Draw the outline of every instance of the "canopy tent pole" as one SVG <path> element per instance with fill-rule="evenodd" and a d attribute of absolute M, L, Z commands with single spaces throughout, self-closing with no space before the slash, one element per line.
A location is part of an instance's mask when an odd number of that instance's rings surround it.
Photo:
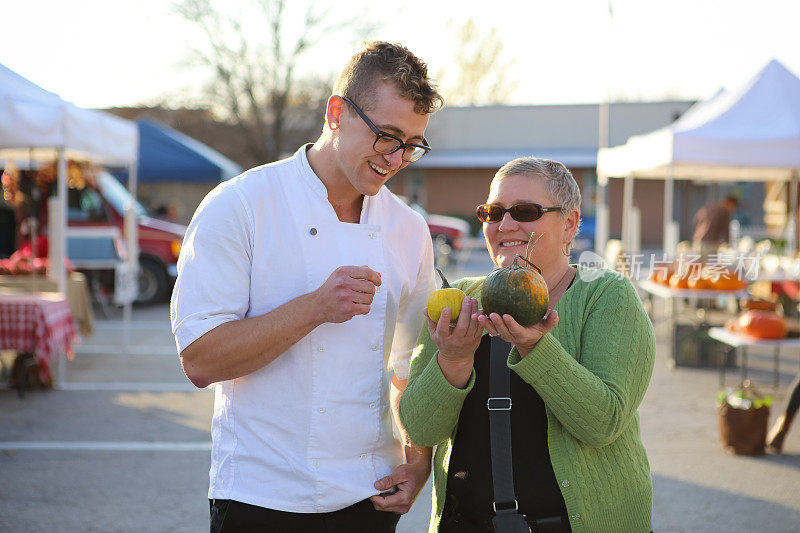
<path fill-rule="evenodd" d="M 50 265 L 53 270 L 57 282 L 58 290 L 61 294 L 66 294 L 66 284 L 67 282 L 66 271 L 64 263 L 67 256 L 67 224 L 68 188 L 67 184 L 68 178 L 68 169 L 65 149 L 61 148 L 58 152 L 56 175 L 57 187 L 57 192 L 59 207 L 56 213 L 57 220 L 57 224 L 53 226 L 56 230 L 56 235 L 50 235 L 48 241 L 50 246 L 55 246 L 55 254 L 53 254 L 53 263 Z"/>
<path fill-rule="evenodd" d="M 138 237 L 138 215 L 135 208 L 137 193 L 137 163 L 130 163 L 128 170 L 128 188 L 131 200 L 125 207 L 124 220 L 124 234 L 126 245 L 126 254 L 123 281 L 124 285 L 122 289 L 124 306 L 123 311 L 123 345 L 127 353 L 130 347 L 130 328 L 132 317 L 132 303 L 138 293 L 138 260 L 139 256 Z"/>
<path fill-rule="evenodd" d="M 56 278 L 58 291 L 66 297 L 67 291 L 67 280 L 65 262 L 67 255 L 67 224 L 68 188 L 67 184 L 68 176 L 68 169 L 65 149 L 61 147 L 58 151 L 56 170 L 57 198 L 48 201 L 49 214 L 48 237 L 50 268 L 50 276 Z M 64 352 L 60 350 L 56 362 L 57 366 L 54 387 L 59 390 L 65 381 L 66 361 Z"/>
<path fill-rule="evenodd" d="M 665 178 L 664 189 L 663 237 L 662 235 L 663 249 L 664 253 L 671 256 L 675 251 L 677 244 L 674 239 L 673 230 L 674 194 L 674 167 L 671 161 Z"/>
<path fill-rule="evenodd" d="M 630 212 L 629 220 L 630 226 L 630 248 L 629 255 L 631 256 L 638 255 L 641 251 L 641 213 L 639 208 L 635 206 L 632 206 Z"/>
<path fill-rule="evenodd" d="M 598 174 L 596 193 L 596 204 L 595 237 L 594 252 L 600 256 L 604 256 L 609 233 L 608 229 L 609 225 L 608 220 L 609 215 L 608 198 L 608 177 Z"/>
<path fill-rule="evenodd" d="M 632 229 L 633 217 L 631 216 L 633 204 L 633 197 L 634 179 L 631 175 L 624 177 L 623 204 L 622 239 L 623 249 L 624 253 L 633 253 L 633 240 Z"/>
<path fill-rule="evenodd" d="M 788 203 L 789 209 L 787 239 L 787 251 L 789 255 L 793 255 L 797 251 L 798 225 L 798 181 L 800 177 L 800 169 L 794 169 L 789 184 L 789 199 Z"/>
<path fill-rule="evenodd" d="M 609 211 L 608 204 L 608 176 L 597 171 L 596 201 L 595 224 L 595 253 L 601 256 L 605 256 L 605 249 L 608 239 L 608 215 Z M 610 125 L 609 122 L 609 105 L 608 98 L 604 98 L 600 103 L 598 110 L 598 144 L 599 150 L 608 147 L 608 141 Z"/>

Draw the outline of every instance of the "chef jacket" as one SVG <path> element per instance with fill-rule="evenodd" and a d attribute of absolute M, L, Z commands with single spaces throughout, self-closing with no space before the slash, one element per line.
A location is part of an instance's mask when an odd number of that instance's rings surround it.
<path fill-rule="evenodd" d="M 340 222 L 327 197 L 327 189 L 308 164 L 305 145 L 291 158 L 251 170 L 216 187 L 200 204 L 186 233 L 178 264 L 178 275 L 171 303 L 171 321 L 179 353 L 202 335 L 226 322 L 262 315 L 299 296 L 317 290 L 337 267 L 346 265 L 367 266 L 381 274 L 382 285 L 376 289 L 370 312 L 339 324 L 323 323 L 270 363 L 247 376 L 215 384 L 209 498 L 233 500 L 282 511 L 310 513 L 338 510 L 377 493 L 373 484 L 403 462 L 401 443 L 394 437 L 388 394 L 392 369 L 400 379 L 406 379 L 412 350 L 424 319 L 422 312 L 434 284 L 432 245 L 425 220 L 383 186 L 375 197 L 365 196 L 359 224 Z"/>

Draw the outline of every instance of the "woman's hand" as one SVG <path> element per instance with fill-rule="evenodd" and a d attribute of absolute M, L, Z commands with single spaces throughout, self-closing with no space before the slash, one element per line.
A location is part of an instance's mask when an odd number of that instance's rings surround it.
<path fill-rule="evenodd" d="M 522 359 L 530 353 L 544 334 L 551 330 L 558 322 L 558 315 L 554 308 L 539 322 L 525 328 L 519 324 L 508 314 L 501 316 L 495 312 L 487 316 L 481 313 L 477 318 L 481 326 L 494 336 L 499 336 L 504 340 L 516 346 Z"/>
<path fill-rule="evenodd" d="M 439 349 L 438 360 L 439 365 L 446 379 L 455 387 L 464 388 L 472 372 L 474 351 L 479 347 L 483 329 L 478 320 L 478 307 L 476 299 L 467 297 L 463 299 L 460 314 L 455 326 L 450 325 L 451 311 L 448 307 L 443 310 L 438 322 L 431 321 L 426 309 L 425 314 L 428 319 L 428 328 L 431 338 Z"/>

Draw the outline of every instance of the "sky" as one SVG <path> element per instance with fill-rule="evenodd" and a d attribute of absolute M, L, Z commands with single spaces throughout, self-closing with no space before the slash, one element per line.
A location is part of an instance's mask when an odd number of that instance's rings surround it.
<path fill-rule="evenodd" d="M 609 14 L 609 0 L 557 0 L 493 1 L 447 0 L 403 3 L 338 0 L 335 10 L 378 21 L 377 32 L 351 37 L 332 35 L 302 61 L 302 70 L 332 76 L 358 47 L 358 39 L 373 38 L 402 43 L 428 62 L 432 75 L 448 68 L 456 52 L 447 23 L 459 25 L 471 16 L 484 31 L 496 27 L 503 39 L 504 59 L 516 59 L 511 77 L 519 82 L 510 104 L 588 103 L 606 99 L 703 99 L 711 96 L 721 87 L 734 87 L 752 77 L 773 57 L 800 76 L 800 43 L 797 39 L 800 0 L 670 0 L 611 0 L 613 16 Z M 0 63 L 77 105 L 94 108 L 135 105 L 188 91 L 202 83 L 202 72 L 184 67 L 192 46 L 202 45 L 202 35 L 170 11 L 171 0 L 0 0 Z"/>

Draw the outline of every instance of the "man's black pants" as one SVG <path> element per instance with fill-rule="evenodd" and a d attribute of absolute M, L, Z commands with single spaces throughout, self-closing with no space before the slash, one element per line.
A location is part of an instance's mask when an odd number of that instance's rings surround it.
<path fill-rule="evenodd" d="M 366 499 L 341 510 L 324 513 L 296 513 L 273 510 L 230 500 L 210 500 L 211 533 L 331 533 L 348 533 L 356 531 L 383 533 L 394 533 L 400 517 L 397 513 L 375 510 L 370 500 Z"/>

